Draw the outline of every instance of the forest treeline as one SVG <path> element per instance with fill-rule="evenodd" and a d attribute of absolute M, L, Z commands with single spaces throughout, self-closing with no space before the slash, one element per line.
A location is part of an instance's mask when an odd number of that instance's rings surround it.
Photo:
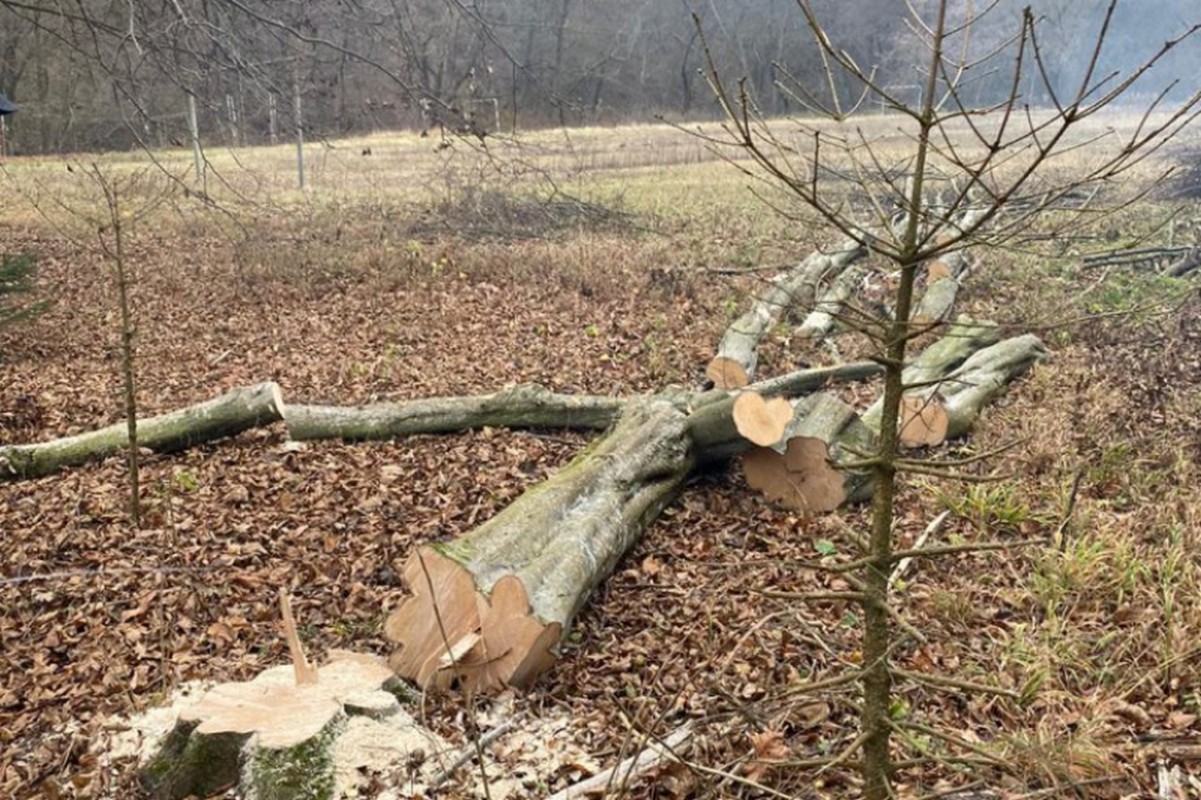
<path fill-rule="evenodd" d="M 182 144 L 188 139 L 191 95 L 201 138 L 211 144 L 255 144 L 289 137 L 299 122 L 308 136 L 321 138 L 372 130 L 437 126 L 470 133 L 559 125 L 606 124 L 664 116 L 673 120 L 711 118 L 718 112 L 704 75 L 710 59 L 728 80 L 740 78 L 763 113 L 802 113 L 807 103 L 852 102 L 859 88 L 839 74 L 830 80 L 796 0 L 0 0 L 0 86 L 22 109 L 7 120 L 10 154 Z M 901 102 L 912 102 L 919 89 L 919 47 L 905 3 L 900 0 L 812 0 L 810 5 L 831 39 L 842 43 L 860 65 L 877 67 L 878 80 Z M 1055 102 L 1043 84 L 1071 91 L 1091 56 L 1090 44 L 1105 20 L 1108 0 L 1035 0 L 1040 52 L 1027 54 L 1025 100 L 1035 105 Z M 1022 25 L 1023 0 L 999 0 L 994 9 L 953 37 L 969 65 L 963 98 L 984 105 L 1010 92 L 1007 75 L 1017 52 L 1010 42 Z M 1116 69 L 1142 59 L 1196 17 L 1195 0 L 1125 0 L 1112 16 L 1102 67 Z M 1144 95 L 1201 68 L 1201 47 L 1188 41 L 1149 77 Z"/>

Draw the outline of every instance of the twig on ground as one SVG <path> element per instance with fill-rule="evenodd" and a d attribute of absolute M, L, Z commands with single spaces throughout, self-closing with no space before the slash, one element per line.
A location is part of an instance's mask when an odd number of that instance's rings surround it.
<path fill-rule="evenodd" d="M 513 729 L 514 723 L 513 719 L 508 719 L 488 731 L 467 746 L 461 749 L 448 766 L 431 778 L 429 785 L 430 790 L 437 789 L 448 781 L 463 766 L 478 755 L 481 749 L 489 746 L 501 737 Z"/>
<path fill-rule="evenodd" d="M 920 551 L 931 536 L 939 532 L 944 524 L 951 514 L 951 510 L 945 510 L 931 521 L 915 541 L 912 549 Z M 901 559 L 895 566 L 889 578 L 888 586 L 891 590 L 898 581 L 902 579 L 914 560 L 914 556 L 909 556 Z"/>
<path fill-rule="evenodd" d="M 645 747 L 635 755 L 624 760 L 615 766 L 554 794 L 547 800 L 566 800 L 606 794 L 612 786 L 622 793 L 633 779 L 643 776 L 666 761 L 680 759 L 677 751 L 685 752 L 693 736 L 693 725 L 689 721 L 666 737 L 648 742 L 652 747 Z"/>

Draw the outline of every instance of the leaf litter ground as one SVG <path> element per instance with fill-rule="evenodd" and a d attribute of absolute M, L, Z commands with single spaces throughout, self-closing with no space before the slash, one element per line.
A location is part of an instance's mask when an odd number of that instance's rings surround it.
<path fill-rule="evenodd" d="M 1088 795 L 1117 796 L 1153 785 L 1163 765 L 1196 775 L 1198 695 L 1195 643 L 1198 630 L 1198 536 L 1196 348 L 1161 346 L 1198 335 L 1196 298 L 1165 329 L 1093 324 L 986 418 L 974 440 L 979 451 L 1028 435 L 1003 465 L 1019 477 L 980 491 L 932 482 L 903 492 L 897 531 L 904 547 L 947 505 L 956 513 L 940 536 L 948 542 L 1021 541 L 1060 534 L 1058 543 L 921 564 L 897 590 L 919 637 L 897 650 L 898 665 L 914 674 L 998 685 L 1016 697 L 994 697 L 901 679 L 896 713 L 911 764 L 899 776 L 899 795 L 913 797 L 955 786 L 984 785 L 1010 795 L 1073 783 Z M 275 427 L 147 462 L 144 477 L 147 525 L 136 531 L 127 524 L 122 458 L 0 488 L 0 527 L 6 532 L 0 584 L 0 796 L 132 797 L 132 761 L 100 757 L 121 716 L 157 705 L 185 681 L 243 680 L 288 658 L 277 622 L 275 591 L 288 586 L 309 648 L 385 652 L 380 622 L 404 594 L 396 573 L 412 546 L 457 535 L 484 520 L 573 457 L 587 437 L 568 433 L 486 431 L 373 444 L 289 446 Z M 326 271 L 307 263 L 304 239 L 273 261 L 210 238 L 143 238 L 137 249 L 138 367 L 142 413 L 169 411 L 240 384 L 278 380 L 286 401 L 346 404 L 493 390 L 532 380 L 557 390 L 614 394 L 696 383 L 733 305 L 756 281 L 665 267 L 691 258 L 656 240 L 583 233 L 565 242 L 375 244 L 364 261 Z M 492 780 L 516 779 L 517 796 L 554 790 L 624 757 L 645 732 L 663 736 L 689 719 L 701 724 L 689 767 L 663 770 L 633 796 L 761 796 L 760 783 L 792 796 L 840 797 L 854 791 L 853 761 L 819 772 L 808 762 L 837 753 L 856 738 L 854 691 L 801 692 L 806 680 L 836 677 L 859 663 L 856 608 L 838 600 L 802 604 L 771 593 L 842 593 L 852 588 L 838 575 L 801 569 L 798 563 L 856 557 L 862 509 L 807 520 L 772 509 L 746 490 L 734 469 L 698 477 L 590 601 L 551 673 L 527 696 L 501 700 L 427 696 L 416 714 L 457 750 L 508 715 L 521 719 L 542 769 L 522 761 L 520 740 L 502 738 L 491 761 Z M 1 332 L 0 440 L 31 442 L 99 427 L 120 419 L 115 304 L 101 264 L 33 231 L 11 231 L 9 242 L 42 253 L 40 283 L 54 305 L 31 325 Z M 780 332 L 764 344 L 765 369 L 779 373 L 815 356 Z M 366 797 L 404 790 L 405 769 L 361 775 Z M 468 766 L 441 796 L 479 796 L 478 768 Z M 1152 390 L 1155 426 L 1121 398 Z M 1067 524 L 1066 488 L 1076 474 L 1077 497 Z"/>

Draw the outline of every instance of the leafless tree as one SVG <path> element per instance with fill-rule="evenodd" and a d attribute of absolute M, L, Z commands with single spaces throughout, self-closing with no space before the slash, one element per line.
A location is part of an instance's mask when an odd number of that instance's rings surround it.
<path fill-rule="evenodd" d="M 954 478 L 963 463 L 916 461 L 903 454 L 898 421 L 907 387 L 903 375 L 910 341 L 931 327 L 916 318 L 915 282 L 922 267 L 971 247 L 1003 246 L 1044 214 L 1087 192 L 1093 201 L 1068 213 L 1101 213 L 1129 200 L 1128 194 L 1106 205 L 1106 190 L 1201 114 L 1201 93 L 1192 86 L 1171 105 L 1181 88 L 1174 80 L 1150 86 L 1150 96 L 1127 131 L 1118 134 L 1099 119 L 1146 85 L 1183 42 L 1195 40 L 1201 24 L 1182 25 L 1174 37 L 1127 69 L 1110 58 L 1118 0 L 1107 0 L 1095 26 L 1080 34 L 1069 81 L 1044 33 L 1047 27 L 1029 7 L 1009 16 L 997 1 L 976 13 L 948 0 L 911 4 L 908 26 L 924 49 L 916 67 L 921 79 L 920 98 L 914 103 L 837 41 L 815 2 L 800 0 L 799 8 L 823 62 L 824 80 L 820 85 L 780 68 L 776 79 L 812 116 L 788 128 L 767 116 L 745 81 L 734 84 L 713 60 L 708 77 L 726 116 L 724 144 L 734 144 L 755 163 L 748 173 L 784 190 L 848 239 L 892 263 L 898 275 L 890 319 L 873 329 L 885 374 L 882 415 L 877 449 L 863 454 L 853 466 L 874 473 L 871 527 L 858 595 L 864 611 L 861 734 L 851 749 L 861 749 L 865 797 L 875 800 L 891 797 L 890 737 L 907 723 L 890 717 L 893 675 L 889 660 L 898 640 L 889 594 L 889 575 L 897 561 L 892 532 L 898 475 L 911 471 Z M 865 109 L 883 107 L 892 113 L 907 143 L 899 153 L 874 140 L 861 121 Z M 1013 21 L 1013 31 L 982 52 L 971 37 L 975 31 L 1005 15 Z M 1003 71 L 1004 94 L 978 103 L 973 77 Z M 1087 146 L 1090 157 L 1072 172 L 1059 170 L 1063 155 Z"/>

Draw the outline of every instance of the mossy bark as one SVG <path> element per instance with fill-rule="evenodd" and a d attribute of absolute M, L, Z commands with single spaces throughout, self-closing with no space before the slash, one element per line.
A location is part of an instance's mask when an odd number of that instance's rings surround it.
<path fill-rule="evenodd" d="M 235 435 L 249 429 L 282 420 L 282 405 L 278 385 L 269 382 L 254 386 L 235 389 L 219 397 L 175 412 L 140 420 L 137 424 L 137 445 L 158 452 L 174 452 L 204 442 Z M 36 444 L 0 446 L 0 480 L 40 477 L 54 473 L 64 468 L 115 455 L 130 445 L 129 426 L 124 422 L 95 431 Z"/>
<path fill-rule="evenodd" d="M 348 441 L 387 439 L 407 435 L 453 432 L 488 427 L 602 430 L 610 426 L 619 416 L 627 401 L 621 398 L 556 394 L 539 385 L 527 383 L 492 394 L 470 397 L 443 397 L 359 407 L 344 407 L 292 405 L 285 410 L 289 436 L 293 440 L 336 438 Z"/>
<path fill-rule="evenodd" d="M 246 777 L 243 782 L 251 788 L 250 800 L 333 800 L 335 791 L 335 766 L 332 751 L 337 738 L 346 725 L 346 714 L 339 714 L 316 736 L 293 746 L 276 748 L 254 748 L 246 765 Z"/>
<path fill-rule="evenodd" d="M 243 748 L 251 737 L 249 733 L 230 732 L 205 736 L 194 735 L 201 722 L 197 720 L 180 720 L 167 736 L 159 751 L 141 770 L 140 781 L 143 787 L 152 797 L 173 800 L 190 796 L 206 797 L 237 784 L 241 773 Z"/>

